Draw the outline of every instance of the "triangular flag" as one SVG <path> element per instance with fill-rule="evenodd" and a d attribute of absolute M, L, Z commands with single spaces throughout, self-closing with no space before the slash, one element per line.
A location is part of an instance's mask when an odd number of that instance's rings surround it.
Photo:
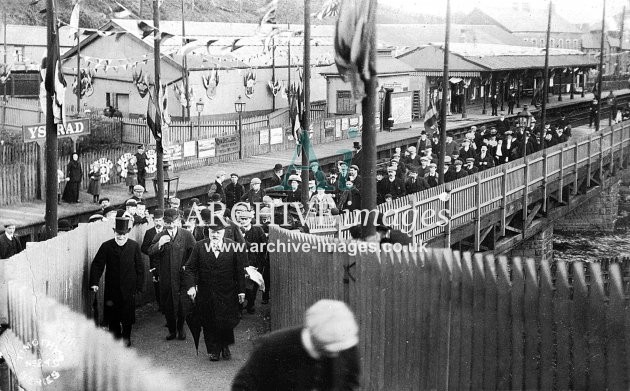
<path fill-rule="evenodd" d="M 142 39 L 144 39 L 153 33 L 156 29 L 152 26 L 143 21 L 139 21 L 138 24 L 137 24 L 142 33 Z"/>
<path fill-rule="evenodd" d="M 127 18 L 131 16 L 131 12 L 126 8 L 119 3 L 115 2 L 116 6 L 112 10 L 113 18 L 120 19 L 122 19 Z"/>

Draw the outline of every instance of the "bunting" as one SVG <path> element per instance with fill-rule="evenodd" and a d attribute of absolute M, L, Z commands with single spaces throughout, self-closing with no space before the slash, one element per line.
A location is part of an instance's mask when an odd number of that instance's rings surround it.
<path fill-rule="evenodd" d="M 138 72 L 133 71 L 132 80 L 133 84 L 135 85 L 141 98 L 145 97 L 149 91 L 149 87 L 150 83 L 147 75 L 143 73 L 142 69 Z"/>
<path fill-rule="evenodd" d="M 80 74 L 80 95 L 82 98 L 91 96 L 94 92 L 93 87 L 93 74 L 91 70 L 81 69 Z M 76 76 L 72 86 L 74 96 L 77 94 L 77 90 L 79 87 Z"/>
<path fill-rule="evenodd" d="M 276 25 L 276 13 L 278 5 L 278 0 L 268 0 L 266 4 L 260 10 L 263 15 L 259 23 L 259 28 L 266 24 L 271 24 Z"/>
<path fill-rule="evenodd" d="M 137 25 L 139 29 L 142 33 L 142 39 L 144 39 L 155 32 L 157 30 L 152 26 L 143 21 L 138 21 Z"/>
<path fill-rule="evenodd" d="M 188 94 L 188 100 L 187 99 L 186 95 L 185 90 L 183 87 L 176 83 L 174 84 L 173 85 L 173 89 L 180 102 L 181 105 L 185 108 L 190 106 L 188 102 L 190 98 L 192 95 L 193 91 L 192 87 L 189 87 Z"/>
<path fill-rule="evenodd" d="M 162 136 L 161 124 L 160 117 L 161 117 L 158 111 L 158 108 L 153 100 L 151 93 L 147 105 L 147 125 L 153 136 L 157 142 L 161 142 Z"/>
<path fill-rule="evenodd" d="M 161 87 L 161 106 L 160 108 L 161 112 L 162 124 L 166 126 L 166 127 L 170 126 L 171 122 L 171 117 L 168 110 L 168 103 L 167 84 L 162 84 Z"/>
<path fill-rule="evenodd" d="M 248 71 L 248 72 L 244 78 L 245 93 L 246 97 L 251 99 L 251 97 L 254 93 L 254 89 L 256 78 L 256 74 L 252 71 Z"/>
<path fill-rule="evenodd" d="M 202 76 L 202 83 L 206 91 L 206 95 L 211 101 L 216 95 L 216 90 L 219 83 L 219 79 L 218 70 L 214 69 L 206 76 Z"/>
<path fill-rule="evenodd" d="M 275 82 L 271 80 L 268 83 L 269 88 L 274 97 L 283 89 L 283 85 L 281 81 L 277 80 Z"/>

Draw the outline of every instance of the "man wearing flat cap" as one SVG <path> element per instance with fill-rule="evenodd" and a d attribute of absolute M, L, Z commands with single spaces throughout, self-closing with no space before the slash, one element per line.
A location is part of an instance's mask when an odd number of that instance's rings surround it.
<path fill-rule="evenodd" d="M 246 192 L 244 194 L 240 199 L 241 202 L 248 202 L 254 207 L 256 203 L 261 203 L 266 193 L 264 189 L 261 189 L 261 180 L 258 178 L 253 178 L 250 183 L 250 189 Z"/>
<path fill-rule="evenodd" d="M 253 353 L 237 374 L 232 385 L 232 391 L 260 390 L 354 390 L 359 388 L 360 360 L 358 349 L 358 326 L 353 314 L 346 304 L 340 301 L 323 299 L 313 304 L 306 312 L 304 323 L 302 327 L 289 328 L 277 331 L 261 338 Z"/>
<path fill-rule="evenodd" d="M 138 202 L 139 202 L 143 200 L 143 196 L 145 191 L 145 189 L 142 185 L 138 184 L 133 187 L 133 196 L 130 198 Z"/>
<path fill-rule="evenodd" d="M 360 167 L 355 164 L 354 164 L 350 166 L 349 171 L 348 180 L 352 181 L 354 185 L 355 188 L 360 191 L 361 187 L 361 177 L 359 174 L 359 168 Z"/>
<path fill-rule="evenodd" d="M 467 158 L 465 164 L 463 168 L 469 174 L 467 175 L 472 175 L 477 173 L 478 172 L 478 168 L 475 165 L 475 159 L 473 158 Z"/>
<path fill-rule="evenodd" d="M 242 185 L 238 183 L 239 177 L 235 172 L 230 175 L 230 182 L 225 188 L 225 202 L 227 209 L 231 210 L 233 206 L 239 202 L 245 193 L 245 189 Z"/>
<path fill-rule="evenodd" d="M 131 345 L 131 335 L 132 325 L 135 321 L 135 295 L 143 291 L 144 279 L 144 263 L 142 259 L 140 245 L 136 242 L 128 238 L 129 226 L 129 219 L 121 209 L 116 216 L 114 231 L 114 238 L 103 243 L 97 252 L 91 265 L 89 282 L 90 290 L 98 292 L 100 278 L 105 270 L 104 299 L 104 318 L 111 333 L 118 339 L 123 338 L 127 346 Z"/>
<path fill-rule="evenodd" d="M 225 193 L 223 187 L 223 183 L 225 180 L 225 176 L 226 176 L 225 172 L 221 171 L 219 171 L 216 175 L 215 181 L 210 185 L 210 188 L 208 192 L 208 196 L 212 196 L 214 194 L 219 194 L 221 197 L 221 202 L 225 202 Z"/>
<path fill-rule="evenodd" d="M 429 172 L 425 175 L 425 179 L 429 185 L 430 187 L 434 187 L 438 186 L 439 182 L 439 177 L 437 171 L 437 164 L 433 163 L 432 162 L 429 166 Z"/>
<path fill-rule="evenodd" d="M 180 295 L 182 286 L 180 286 L 182 267 L 188 258 L 196 242 L 191 232 L 176 226 L 176 221 L 180 219 L 179 212 L 173 208 L 164 210 L 164 230 L 155 236 L 148 250 L 148 255 L 159 258 L 159 265 L 157 269 L 157 277 L 160 282 L 160 301 L 167 323 L 169 333 L 165 340 L 172 340 L 176 337 L 181 340 L 185 340 L 185 332 L 184 325 L 185 315 Z"/>
<path fill-rule="evenodd" d="M 385 183 L 383 186 L 385 192 L 392 195 L 393 199 L 397 199 L 406 195 L 405 187 L 405 183 L 397 175 L 397 170 L 396 166 L 389 166 L 387 169 L 388 177 L 384 179 Z"/>
<path fill-rule="evenodd" d="M 142 186 L 144 192 L 146 174 L 147 160 L 147 156 L 144 149 L 144 145 L 138 145 L 137 152 L 134 156 L 136 157 L 137 173 L 137 177 L 138 185 Z"/>
<path fill-rule="evenodd" d="M 205 213 L 202 217 L 209 230 L 209 237 L 197 243 L 194 247 L 185 265 L 183 275 L 183 283 L 185 291 L 195 303 L 200 314 L 206 347 L 210 361 L 219 361 L 221 356 L 228 361 L 231 357 L 229 346 L 234 343 L 234 329 L 239 322 L 240 306 L 245 300 L 245 268 L 247 264 L 247 253 L 240 251 L 236 251 L 235 242 L 224 237 L 226 224 L 222 218 Z"/>
<path fill-rule="evenodd" d="M 417 168 L 412 168 L 409 172 L 409 177 L 405 183 L 405 188 L 406 194 L 413 194 L 430 188 L 429 184 L 425 181 L 424 177 L 419 177 Z"/>

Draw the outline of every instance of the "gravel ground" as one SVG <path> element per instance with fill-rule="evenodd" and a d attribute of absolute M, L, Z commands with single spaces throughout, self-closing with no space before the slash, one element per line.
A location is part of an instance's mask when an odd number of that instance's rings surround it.
<path fill-rule="evenodd" d="M 231 346 L 232 359 L 228 361 L 222 359 L 217 362 L 209 361 L 203 340 L 203 332 L 200 341 L 199 355 L 196 354 L 193 340 L 187 327 L 187 339 L 183 341 L 175 340 L 166 342 L 165 338 L 168 333 L 164 316 L 158 312 L 156 304 L 149 304 L 137 310 L 137 320 L 132 332 L 132 340 L 133 346 L 140 355 L 151 358 L 155 365 L 165 368 L 174 376 L 183 380 L 187 386 L 186 390 L 229 390 L 233 379 L 237 372 L 247 359 L 252 351 L 254 343 L 259 336 L 269 331 L 269 305 L 258 305 L 256 314 L 248 314 L 243 310 L 243 318 L 235 330 L 235 344 Z"/>

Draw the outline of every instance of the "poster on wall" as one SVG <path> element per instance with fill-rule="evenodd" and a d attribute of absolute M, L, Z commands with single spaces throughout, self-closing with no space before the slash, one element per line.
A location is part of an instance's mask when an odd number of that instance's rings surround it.
<path fill-rule="evenodd" d="M 198 142 L 198 158 L 207 158 L 216 156 L 216 147 L 215 138 L 210 138 L 212 139 L 200 140 Z"/>
<path fill-rule="evenodd" d="M 325 120 L 324 123 L 324 127 L 325 137 L 333 137 L 335 133 L 335 124 L 334 120 Z"/>
<path fill-rule="evenodd" d="M 197 155 L 196 146 L 197 142 L 195 141 L 188 141 L 190 142 L 185 142 L 183 148 L 183 156 L 186 157 L 192 157 Z"/>
<path fill-rule="evenodd" d="M 240 142 L 238 134 L 233 136 L 229 136 L 216 138 L 216 155 L 219 156 L 230 154 L 237 153 L 239 152 Z"/>
<path fill-rule="evenodd" d="M 263 145 L 269 144 L 269 130 L 268 128 L 264 128 L 260 130 L 260 140 L 259 144 L 262 145 Z"/>
<path fill-rule="evenodd" d="M 412 99 L 411 92 L 405 92 L 401 93 L 396 93 L 392 94 L 391 103 L 391 116 L 394 120 L 394 124 L 399 124 L 410 123 L 412 120 Z"/>
<path fill-rule="evenodd" d="M 347 132 L 347 131 L 349 127 L 349 118 L 342 118 L 341 121 L 341 128 L 342 132 Z"/>
<path fill-rule="evenodd" d="M 284 134 L 283 128 L 272 128 L 270 131 L 270 144 L 272 145 L 279 144 L 283 143 L 283 132 Z"/>
<path fill-rule="evenodd" d="M 341 138 L 342 136 L 341 120 L 340 119 L 336 119 L 335 122 L 335 137 L 337 138 Z"/>
<path fill-rule="evenodd" d="M 167 161 L 181 160 L 183 157 L 183 144 L 174 144 L 172 145 L 164 146 L 164 160 Z"/>

